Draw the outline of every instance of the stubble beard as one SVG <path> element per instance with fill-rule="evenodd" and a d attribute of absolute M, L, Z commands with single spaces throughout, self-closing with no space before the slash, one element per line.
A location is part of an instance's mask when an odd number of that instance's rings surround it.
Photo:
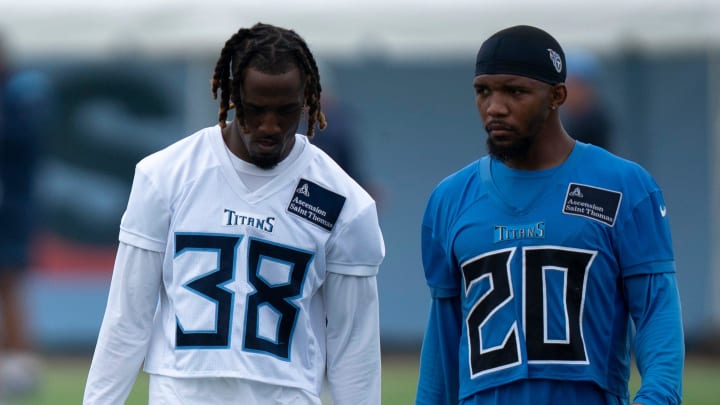
<path fill-rule="evenodd" d="M 273 155 L 271 156 L 261 156 L 256 154 L 251 156 L 252 161 L 251 163 L 263 170 L 268 170 L 272 169 L 278 165 L 279 161 L 278 156 Z"/>

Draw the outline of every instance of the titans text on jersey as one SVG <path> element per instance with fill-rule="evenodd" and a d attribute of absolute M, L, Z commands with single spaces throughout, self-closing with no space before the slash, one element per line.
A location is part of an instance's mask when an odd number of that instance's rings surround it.
<path fill-rule="evenodd" d="M 539 222 L 528 225 L 495 225 L 495 235 L 494 240 L 496 243 L 508 240 L 531 238 L 536 238 L 541 239 L 545 237 L 545 222 Z"/>
<path fill-rule="evenodd" d="M 226 208 L 224 211 L 224 224 L 228 226 L 247 226 L 256 228 L 268 232 L 273 232 L 273 224 L 276 218 L 270 216 L 262 217 L 252 214 L 243 214 Z"/>

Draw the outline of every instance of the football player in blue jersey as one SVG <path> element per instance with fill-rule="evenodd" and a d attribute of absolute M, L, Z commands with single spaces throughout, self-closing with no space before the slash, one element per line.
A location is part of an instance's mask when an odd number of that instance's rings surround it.
<path fill-rule="evenodd" d="M 574 140 L 563 128 L 558 111 L 567 97 L 565 56 L 559 43 L 547 32 L 531 26 L 516 26 L 501 30 L 487 39 L 479 49 L 473 83 L 477 107 L 486 131 L 489 154 L 444 179 L 430 195 L 422 222 L 422 259 L 432 302 L 422 350 L 416 404 L 423 404 L 667 404 L 680 404 L 684 351 L 684 341 L 676 273 L 667 209 L 660 188 L 644 168 L 598 147 Z M 629 394 L 631 351 L 643 380 L 637 393 Z"/>

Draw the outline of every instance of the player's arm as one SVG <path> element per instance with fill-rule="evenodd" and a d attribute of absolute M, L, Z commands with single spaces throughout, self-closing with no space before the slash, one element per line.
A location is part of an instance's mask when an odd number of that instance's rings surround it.
<path fill-rule="evenodd" d="M 458 404 L 459 373 L 458 356 L 461 319 L 459 297 L 441 297 L 434 294 L 432 301 L 421 352 L 419 376 L 416 397 L 416 405 L 433 405 Z"/>
<path fill-rule="evenodd" d="M 360 211 L 351 219 L 335 230 L 328 244 L 326 280 L 323 285 L 323 290 L 326 312 L 327 378 L 334 405 L 374 405 L 380 403 L 380 371 L 379 305 L 376 276 L 385 254 L 384 242 L 379 225 L 375 206 L 373 202 Z"/>
<path fill-rule="evenodd" d="M 118 248 L 107 305 L 85 388 L 83 404 L 122 404 L 126 399 L 134 383 L 141 365 L 146 354 L 152 328 L 152 324 L 161 282 L 162 268 L 162 253 L 141 249 L 121 242 Z"/>
<path fill-rule="evenodd" d="M 641 386 L 635 397 L 635 403 L 648 405 L 657 404 L 680 404 L 682 396 L 682 378 L 684 362 L 684 340 L 681 315 L 681 309 L 675 273 L 638 275 L 626 278 L 625 283 L 625 293 L 628 298 L 629 309 L 636 327 L 636 334 L 634 348 L 637 365 L 641 376 Z"/>
<path fill-rule="evenodd" d="M 416 405 L 446 405 L 458 403 L 459 381 L 459 354 L 462 319 L 458 274 L 459 274 L 451 259 L 452 255 L 446 251 L 444 242 L 448 237 L 441 231 L 446 228 L 446 219 L 442 216 L 449 211 L 443 202 L 446 194 L 440 189 L 436 189 L 429 200 L 424 214 L 421 231 L 421 252 L 425 279 L 430 287 L 431 297 L 431 306 L 421 352 L 419 376 L 416 397 Z"/>
<path fill-rule="evenodd" d="M 376 276 L 354 276 L 328 272 L 323 289 L 327 315 L 327 376 L 333 404 L 338 405 L 371 405 L 380 404 L 381 396 L 381 373 L 379 323 L 379 308 Z"/>

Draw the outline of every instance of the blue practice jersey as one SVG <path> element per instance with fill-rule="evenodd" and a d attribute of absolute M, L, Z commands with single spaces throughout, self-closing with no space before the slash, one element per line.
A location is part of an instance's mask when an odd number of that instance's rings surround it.
<path fill-rule="evenodd" d="M 455 350 L 459 358 L 459 398 L 466 398 L 478 392 L 523 379 L 538 379 L 593 382 L 611 394 L 626 399 L 630 365 L 631 323 L 623 286 L 629 276 L 676 272 L 666 208 L 660 188 L 642 167 L 592 145 L 577 142 L 565 163 L 555 168 L 541 171 L 513 170 L 491 157 L 484 157 L 445 179 L 431 194 L 423 220 L 422 253 L 426 277 L 434 298 L 459 298 L 461 330 L 458 347 L 422 348 L 426 350 Z"/>

